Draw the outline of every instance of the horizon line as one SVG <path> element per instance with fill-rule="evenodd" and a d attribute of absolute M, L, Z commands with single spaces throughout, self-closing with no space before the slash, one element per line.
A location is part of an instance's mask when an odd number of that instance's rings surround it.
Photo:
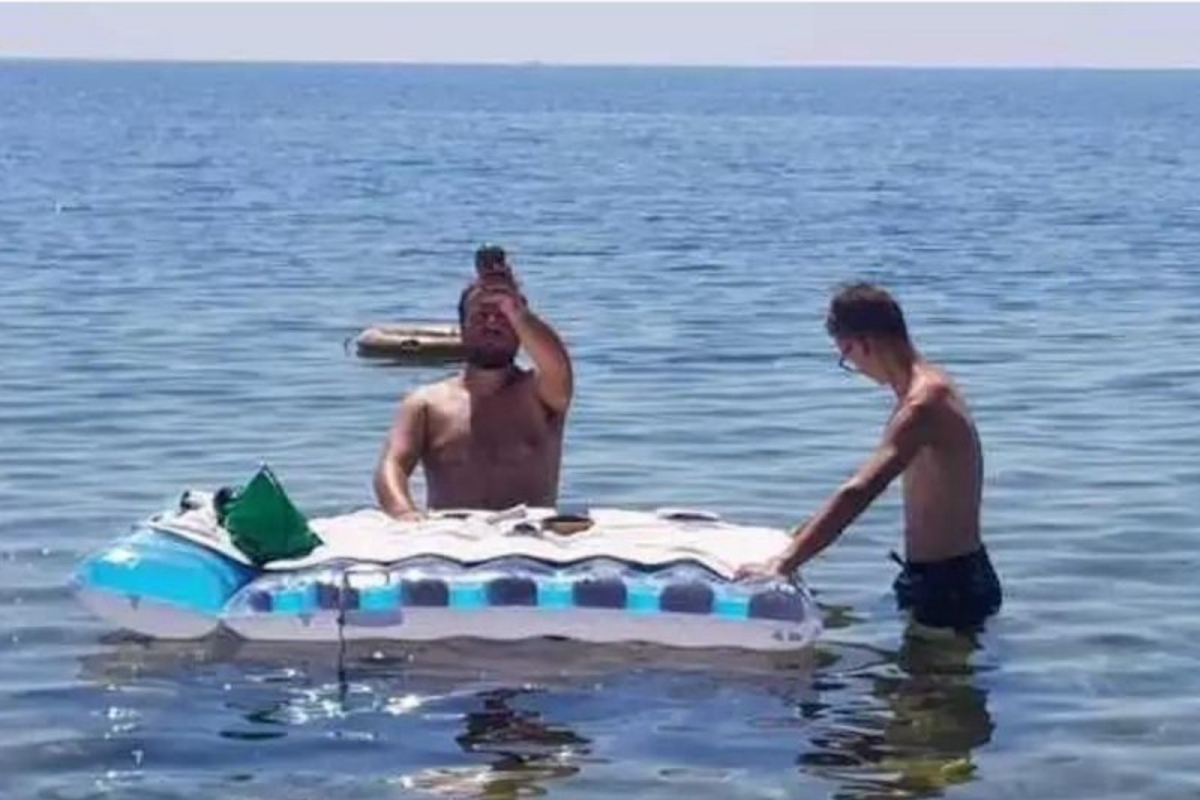
<path fill-rule="evenodd" d="M 1148 72 L 1200 72 L 1200 63 L 1193 65 L 1102 65 L 1034 63 L 979 63 L 975 64 L 894 62 L 730 63 L 679 62 L 563 62 L 540 59 L 471 62 L 465 61 L 409 61 L 401 59 L 219 58 L 59 55 L 0 53 L 0 63 L 24 62 L 109 65 L 280 66 L 346 66 L 488 68 L 621 69 L 836 70 L 1009 71 Z"/>

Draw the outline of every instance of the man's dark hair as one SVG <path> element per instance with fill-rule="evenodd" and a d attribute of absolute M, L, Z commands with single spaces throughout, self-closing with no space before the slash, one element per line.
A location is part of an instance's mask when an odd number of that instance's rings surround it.
<path fill-rule="evenodd" d="M 506 252 L 502 247 L 491 244 L 483 244 L 475 251 L 475 267 L 477 271 L 483 270 L 497 264 L 506 264 Z"/>
<path fill-rule="evenodd" d="M 898 303 L 886 290 L 866 282 L 857 282 L 845 285 L 836 293 L 831 302 L 826 320 L 826 329 L 831 336 L 852 337 L 870 336 L 895 339 L 908 343 L 909 338 L 903 313 Z"/>

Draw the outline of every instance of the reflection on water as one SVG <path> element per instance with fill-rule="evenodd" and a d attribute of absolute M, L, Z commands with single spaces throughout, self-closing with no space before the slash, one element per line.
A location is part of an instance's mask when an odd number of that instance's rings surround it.
<path fill-rule="evenodd" d="M 577 756 L 589 754 L 588 740 L 563 725 L 548 722 L 538 712 L 514 708 L 512 701 L 530 690 L 498 689 L 477 694 L 480 708 L 466 713 L 463 722 L 464 732 L 454 738 L 465 753 L 487 754 L 489 762 L 487 766 L 454 770 L 427 769 L 400 779 L 403 786 L 432 793 L 456 796 L 468 795 L 499 800 L 543 793 L 539 784 L 578 773 Z"/>
<path fill-rule="evenodd" d="M 108 652 L 83 659 L 84 678 L 126 691 L 130 707 L 147 687 L 172 686 L 180 705 L 192 704 L 216 737 L 252 748 L 298 737 L 387 752 L 384 764 L 371 760 L 379 780 L 403 792 L 459 797 L 514 798 L 541 794 L 590 770 L 623 762 L 623 746 L 671 752 L 667 740 L 701 727 L 715 742 L 712 769 L 729 774 L 743 769 L 799 766 L 799 779 L 834 783 L 839 798 L 928 797 L 974 778 L 973 752 L 991 740 L 994 724 L 971 662 L 979 646 L 967 639 L 931 640 L 909 635 L 895 652 L 835 642 L 789 657 L 744 652 L 675 650 L 649 645 L 604 646 L 544 640 L 499 643 L 462 640 L 407 646 L 395 642 L 353 643 L 343 650 L 327 645 L 263 645 L 216 637 L 198 644 L 164 644 L 116 638 Z M 153 735 L 136 707 L 115 715 L 106 737 L 141 742 Z M 754 747 L 755 737 L 771 744 L 757 764 L 740 764 L 739 747 Z M 779 752 L 784 728 L 797 729 L 790 753 Z M 663 760 L 661 775 L 683 765 Z M 333 761 L 334 773 L 351 768 Z M 639 737 L 642 745 L 621 743 Z"/>
<path fill-rule="evenodd" d="M 994 724 L 987 707 L 987 693 L 975 681 L 977 669 L 970 662 L 979 645 L 969 637 L 931 638 L 907 632 L 897 653 L 880 652 L 878 661 L 844 676 L 850 701 L 825 708 L 826 719 L 811 739 L 813 749 L 802 754 L 798 762 L 803 768 L 836 780 L 841 787 L 838 798 L 925 797 L 939 795 L 950 786 L 973 780 L 975 770 L 972 759 L 973 751 L 991 740 Z"/>

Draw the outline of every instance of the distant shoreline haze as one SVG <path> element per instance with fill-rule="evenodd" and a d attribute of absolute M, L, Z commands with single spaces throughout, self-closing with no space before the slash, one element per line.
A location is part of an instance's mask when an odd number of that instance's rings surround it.
<path fill-rule="evenodd" d="M 1040 69 L 1200 69 L 1200 3 L 878 3 L 856 2 L 782 3 L 262 3 L 0 4 L 0 58 L 262 63 L 606 66 L 829 67 Z"/>

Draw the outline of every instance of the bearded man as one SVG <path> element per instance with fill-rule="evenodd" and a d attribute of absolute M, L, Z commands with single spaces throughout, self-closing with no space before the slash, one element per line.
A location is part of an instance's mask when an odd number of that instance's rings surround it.
<path fill-rule="evenodd" d="M 463 291 L 459 303 L 459 320 L 467 356 L 463 371 L 449 378 L 417 388 L 401 400 L 376 470 L 374 484 L 380 508 L 397 519 L 412 519 L 421 516 L 409 490 L 409 478 L 419 463 L 426 478 L 426 507 L 499 510 L 521 504 L 544 507 L 556 506 L 565 421 L 573 393 L 573 373 L 569 355 L 557 332 L 528 307 L 501 249 L 493 247 L 484 256 L 499 254 L 506 263 L 477 270 L 478 278 Z M 534 365 L 532 369 L 517 367 L 516 356 L 522 348 Z"/>

